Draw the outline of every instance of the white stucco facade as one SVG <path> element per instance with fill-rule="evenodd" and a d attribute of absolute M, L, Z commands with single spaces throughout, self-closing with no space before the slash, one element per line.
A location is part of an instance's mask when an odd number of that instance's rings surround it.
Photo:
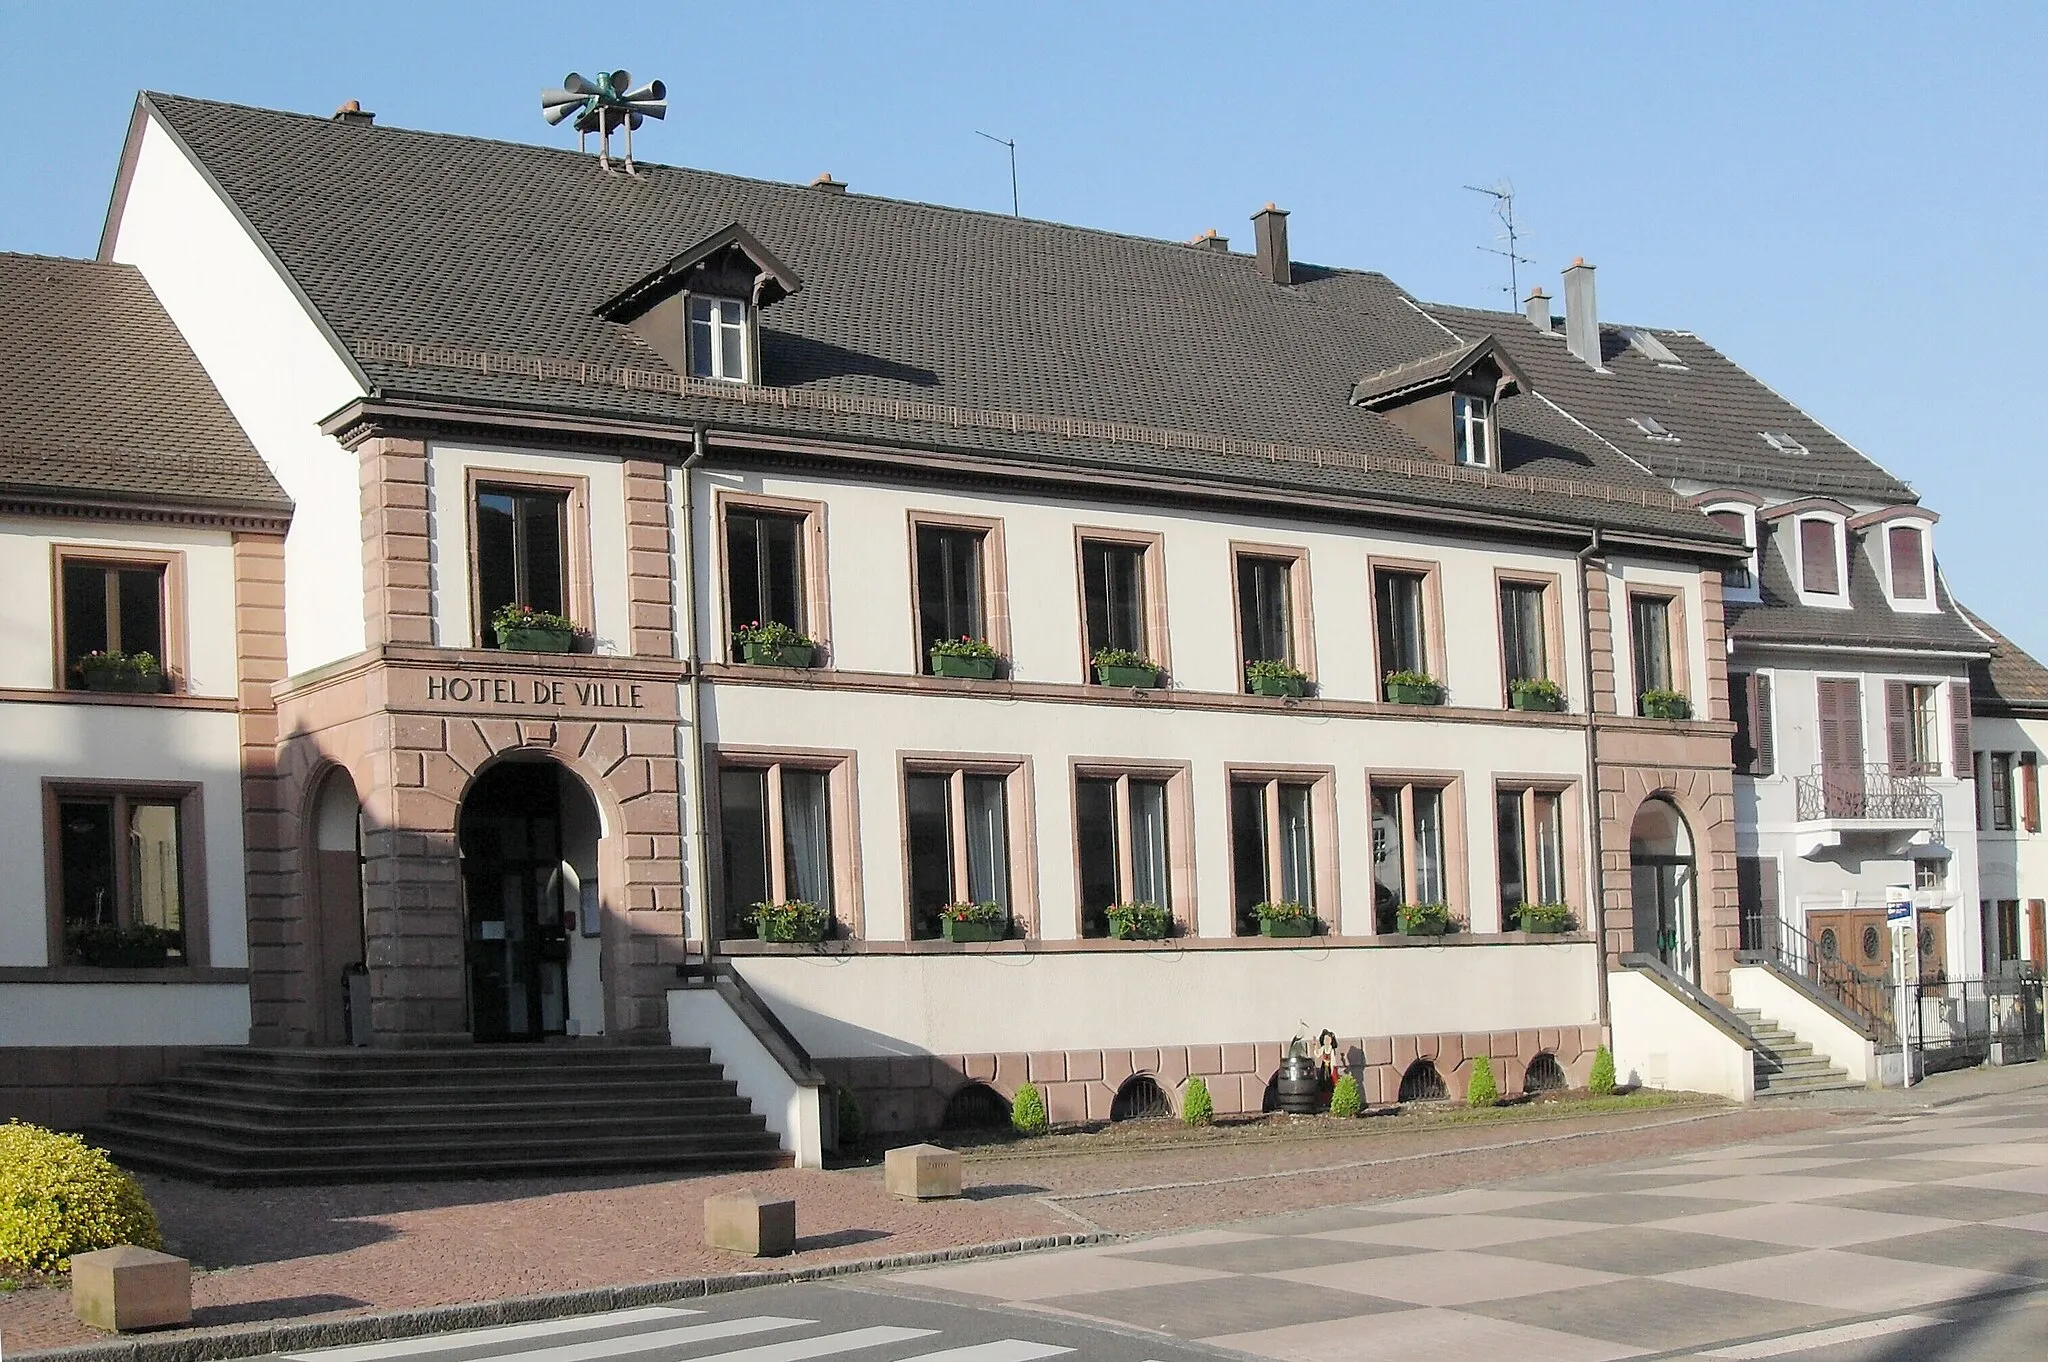
<path fill-rule="evenodd" d="M 2010 827 L 1996 826 L 1988 790 L 1972 791 L 1978 804 L 1979 891 L 1983 904 L 1987 934 L 1995 951 L 1999 904 L 2017 902 L 2018 957 L 2038 973 L 2048 970 L 2048 959 L 2043 959 L 2042 938 L 2048 935 L 2048 831 L 2043 831 L 2039 820 L 2029 828 L 2020 756 L 2031 753 L 2038 783 L 2042 766 L 2048 765 L 2048 718 L 1980 714 L 1973 722 L 1973 744 L 1980 757 L 1979 772 L 1990 770 L 1980 754 L 1998 753 L 2015 755 Z"/>

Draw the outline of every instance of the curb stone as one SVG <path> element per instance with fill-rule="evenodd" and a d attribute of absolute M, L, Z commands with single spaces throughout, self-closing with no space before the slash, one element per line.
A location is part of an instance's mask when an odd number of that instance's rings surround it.
<path fill-rule="evenodd" d="M 1066 1247 L 1122 1242 L 1133 1236 L 1111 1233 L 1068 1233 L 829 1263 L 776 1271 L 735 1273 L 533 1295 L 490 1302 L 477 1302 L 356 1316 L 336 1320 L 224 1326 L 15 1354 L 41 1362 L 213 1362 L 217 1359 L 249 1358 L 345 1345 L 400 1340 L 456 1330 L 536 1322 L 714 1296 L 746 1289 Z"/>

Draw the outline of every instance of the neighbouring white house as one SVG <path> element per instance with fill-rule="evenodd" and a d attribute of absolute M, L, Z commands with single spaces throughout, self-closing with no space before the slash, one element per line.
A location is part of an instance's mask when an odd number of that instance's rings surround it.
<path fill-rule="evenodd" d="M 1988 973 L 2041 975 L 2048 970 L 2048 836 L 2043 833 L 2040 772 L 2048 746 L 2048 669 L 1982 619 L 1972 615 L 1969 620 L 1989 642 L 1989 656 L 1972 667 L 1973 744 L 1979 790 L 1973 809 L 1977 819 L 1981 908 L 1986 927 L 1984 967 Z"/>

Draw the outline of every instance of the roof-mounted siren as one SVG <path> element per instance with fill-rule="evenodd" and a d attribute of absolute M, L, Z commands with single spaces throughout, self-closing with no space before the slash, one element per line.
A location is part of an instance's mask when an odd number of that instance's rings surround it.
<path fill-rule="evenodd" d="M 600 136 L 600 166 L 608 171 L 612 166 L 609 153 L 611 132 L 624 129 L 624 167 L 627 174 L 635 173 L 631 134 L 647 117 L 664 121 L 667 109 L 665 85 L 660 79 L 633 88 L 629 71 L 618 70 L 600 73 L 594 82 L 572 71 L 560 87 L 544 90 L 541 95 L 542 113 L 551 126 L 573 119 L 579 135 L 579 151 L 587 151 L 587 136 L 594 131 Z"/>

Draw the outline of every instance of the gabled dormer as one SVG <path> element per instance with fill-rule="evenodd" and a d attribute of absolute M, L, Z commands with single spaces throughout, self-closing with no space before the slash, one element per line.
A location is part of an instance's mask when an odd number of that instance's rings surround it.
<path fill-rule="evenodd" d="M 1403 428 L 1435 457 L 1463 467 L 1498 470 L 1501 466 L 1497 406 L 1501 400 L 1527 388 L 1526 382 L 1490 334 L 1475 342 L 1371 375 L 1354 384 L 1352 403 L 1376 411 Z"/>
<path fill-rule="evenodd" d="M 682 375 L 698 380 L 756 384 L 762 381 L 758 317 L 763 309 L 802 289 L 802 280 L 738 222 L 733 223 L 703 239 L 595 309 L 599 317 L 628 326 Z"/>
<path fill-rule="evenodd" d="M 1940 608 L 1936 597 L 1931 529 L 1939 516 L 1923 507 L 1911 504 L 1888 507 L 1853 518 L 1848 523 L 1849 530 L 1859 533 L 1892 610 L 1903 613 L 1936 613 Z"/>

